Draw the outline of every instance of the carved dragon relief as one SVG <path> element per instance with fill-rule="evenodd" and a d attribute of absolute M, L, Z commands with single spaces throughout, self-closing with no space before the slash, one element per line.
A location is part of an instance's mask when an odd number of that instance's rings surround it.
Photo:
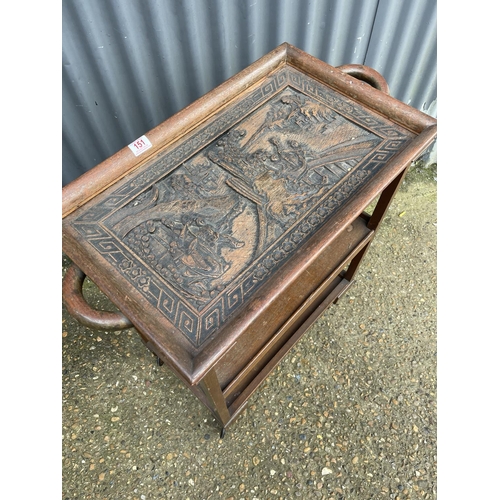
<path fill-rule="evenodd" d="M 127 246 L 168 282 L 199 312 L 203 309 L 286 232 L 306 215 L 315 204 L 381 141 L 380 137 L 356 125 L 310 97 L 287 87 L 217 140 L 209 145 L 111 216 L 107 224 Z"/>

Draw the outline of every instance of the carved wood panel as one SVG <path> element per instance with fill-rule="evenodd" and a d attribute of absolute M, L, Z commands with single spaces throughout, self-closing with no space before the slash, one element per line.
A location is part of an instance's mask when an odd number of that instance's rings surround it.
<path fill-rule="evenodd" d="M 276 72 L 236 104 L 220 112 L 219 116 L 167 153 L 161 154 L 153 164 L 134 172 L 103 197 L 98 198 L 67 218 L 65 223 L 70 224 L 151 303 L 163 314 L 196 346 L 203 344 L 287 258 L 406 142 L 413 135 L 289 66 Z"/>

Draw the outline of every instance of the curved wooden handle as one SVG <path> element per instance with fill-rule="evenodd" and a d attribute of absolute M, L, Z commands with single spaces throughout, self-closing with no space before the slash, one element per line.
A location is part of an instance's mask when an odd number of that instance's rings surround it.
<path fill-rule="evenodd" d="M 347 64 L 336 68 L 347 74 L 367 83 L 373 87 L 389 95 L 390 94 L 389 87 L 386 81 L 380 73 L 373 69 L 367 66 L 356 64 Z"/>
<path fill-rule="evenodd" d="M 119 330 L 133 327 L 133 323 L 120 312 L 112 312 L 95 310 L 87 303 L 83 296 L 82 287 L 86 275 L 76 265 L 72 264 L 67 271 L 63 280 L 62 290 L 63 300 L 70 315 L 87 327 L 105 330 Z"/>

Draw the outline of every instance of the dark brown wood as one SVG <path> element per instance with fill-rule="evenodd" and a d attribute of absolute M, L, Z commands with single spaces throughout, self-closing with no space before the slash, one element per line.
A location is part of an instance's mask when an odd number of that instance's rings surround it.
<path fill-rule="evenodd" d="M 354 225 L 359 227 L 346 229 L 346 235 L 338 241 L 324 254 L 325 258 L 317 261 L 314 266 L 306 269 L 303 275 L 299 276 L 295 282 L 295 286 L 288 289 L 283 293 L 279 295 L 277 303 L 272 305 L 272 314 L 261 315 L 266 320 L 265 329 L 258 321 L 254 327 L 250 327 L 246 330 L 247 335 L 229 349 L 217 364 L 218 375 L 224 389 L 224 394 L 228 397 L 242 388 L 242 384 L 251 379 L 254 373 L 260 369 L 288 339 L 294 332 L 310 315 L 338 283 L 336 279 L 352 257 L 369 243 L 374 233 L 366 229 L 366 225 L 358 219 Z M 316 267 L 323 268 L 323 281 L 310 279 L 317 276 Z M 311 282 L 316 283 L 316 288 L 311 287 Z M 283 324 L 282 317 L 289 317 Z M 281 313 L 285 309 L 293 312 Z M 301 292 L 306 298 L 301 300 Z"/>
<path fill-rule="evenodd" d="M 405 176 L 408 170 L 407 166 L 389 185 L 386 189 L 383 190 L 367 225 L 371 229 L 376 230 L 382 221 L 392 200 L 404 179 Z"/>
<path fill-rule="evenodd" d="M 271 360 L 275 358 L 277 352 L 281 350 L 283 346 L 289 342 L 291 338 L 297 339 L 296 332 L 300 330 L 304 333 L 303 325 L 314 317 L 314 310 L 318 307 L 317 302 L 323 302 L 318 299 L 310 298 L 265 345 L 244 367 L 224 390 L 224 395 L 231 405 L 234 401 L 257 376 L 262 373 L 263 368 L 268 365 Z M 336 294 L 350 283 L 337 274 L 329 284 L 328 291 L 323 301 Z M 337 289 L 341 283 L 343 284 L 341 289 Z"/>
<path fill-rule="evenodd" d="M 207 397 L 211 404 L 211 408 L 222 427 L 225 427 L 231 418 L 230 412 L 222 392 L 215 370 L 212 370 L 207 373 L 200 383 L 200 387 Z"/>
<path fill-rule="evenodd" d="M 350 64 L 348 65 L 343 65 L 336 68 L 341 71 L 356 78 L 389 95 L 390 94 L 389 87 L 387 83 L 383 77 L 375 70 L 364 65 L 354 64 Z"/>
<path fill-rule="evenodd" d="M 258 61 L 242 71 L 156 127 L 146 134 L 152 144 L 152 148 L 148 150 L 148 155 L 138 160 L 127 146 L 109 158 L 63 188 L 62 195 L 63 217 L 68 215 L 130 172 L 145 164 L 170 143 L 180 138 L 195 126 L 206 120 L 228 103 L 240 92 L 245 90 L 264 77 L 285 61 L 288 44 L 282 44 Z"/>
<path fill-rule="evenodd" d="M 436 120 L 390 97 L 385 80 L 373 69 L 353 64 L 336 69 L 285 43 L 147 134 L 153 146 L 144 156 L 135 157 L 127 147 L 63 189 L 63 251 L 104 292 L 136 328 L 146 346 L 177 375 L 212 412 L 224 429 L 235 420 L 256 388 L 324 310 L 348 288 L 409 165 L 428 149 L 436 137 Z M 71 313 L 85 321 L 92 315 L 74 289 L 66 300 Z M 379 201 L 371 218 L 362 211 L 379 196 Z M 87 321 L 88 326 L 102 327 L 102 323 Z M 65 284 L 64 293 L 72 288 Z"/>
<path fill-rule="evenodd" d="M 350 282 L 339 277 L 338 282 L 334 289 L 302 324 L 279 350 L 260 371 L 256 377 L 251 381 L 230 407 L 230 412 L 235 413 L 238 409 L 253 393 L 262 382 L 271 372 L 300 338 L 324 312 L 328 306 L 348 289 Z"/>
<path fill-rule="evenodd" d="M 72 264 L 68 269 L 64 277 L 62 288 L 64 302 L 68 312 L 82 324 L 91 328 L 110 330 L 120 330 L 133 327 L 132 323 L 121 312 L 112 312 L 96 310 L 90 307 L 83 296 L 82 290 L 82 286 L 86 276 L 78 267 Z"/>
<path fill-rule="evenodd" d="M 402 172 L 383 190 L 371 216 L 368 218 L 367 227 L 375 232 L 383 219 L 391 202 L 403 180 L 408 170 L 408 166 L 403 172 Z M 353 258 L 344 276 L 347 280 L 352 281 L 358 270 L 369 248 L 369 243 Z M 334 300 L 336 304 L 338 299 Z"/>
<path fill-rule="evenodd" d="M 329 85 L 370 109 L 377 111 L 388 117 L 395 122 L 417 133 L 421 133 L 427 128 L 434 126 L 437 122 L 434 118 L 393 98 L 378 90 L 367 85 L 353 76 L 347 75 L 337 68 L 332 67 L 295 47 L 288 45 L 287 54 L 287 62 L 291 65 Z"/>

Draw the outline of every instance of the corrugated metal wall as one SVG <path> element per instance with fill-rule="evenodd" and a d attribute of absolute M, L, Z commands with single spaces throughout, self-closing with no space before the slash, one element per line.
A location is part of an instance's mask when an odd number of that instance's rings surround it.
<path fill-rule="evenodd" d="M 379 71 L 388 81 L 393 96 L 436 117 L 436 0 L 112 0 L 65 0 L 62 5 L 63 35 L 63 142 L 63 186 L 87 171 L 225 80 L 285 41 L 335 66 L 351 63 L 366 64 Z"/>

